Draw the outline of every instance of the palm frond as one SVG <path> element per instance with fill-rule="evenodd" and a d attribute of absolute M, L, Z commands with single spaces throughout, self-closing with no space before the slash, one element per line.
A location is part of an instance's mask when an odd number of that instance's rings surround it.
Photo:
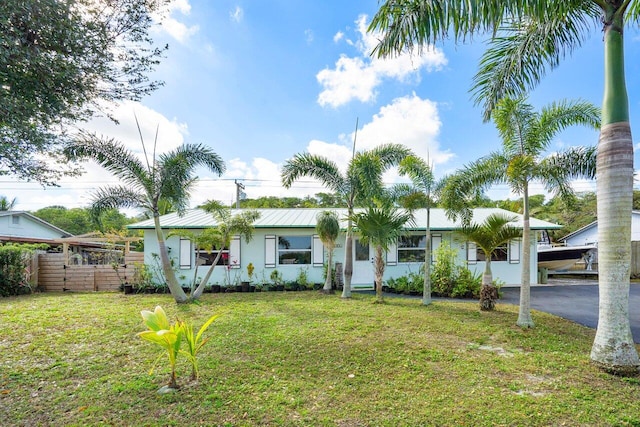
<path fill-rule="evenodd" d="M 111 186 L 98 189 L 93 195 L 91 207 L 91 214 L 95 219 L 103 212 L 110 209 L 125 208 L 141 208 L 147 210 L 151 210 L 151 203 L 143 194 L 125 186 Z"/>
<path fill-rule="evenodd" d="M 298 179 L 304 176 L 316 179 L 335 192 L 341 194 L 348 194 L 349 190 L 349 186 L 346 180 L 336 164 L 328 158 L 307 153 L 298 153 L 293 158 L 286 161 L 282 168 L 281 175 L 282 184 L 286 188 L 290 188 L 293 183 Z"/>
<path fill-rule="evenodd" d="M 596 129 L 600 129 L 600 122 L 601 112 L 600 108 L 587 101 L 581 100 L 562 100 L 551 104 L 542 108 L 540 115 L 535 127 L 531 133 L 529 143 L 536 146 L 538 152 L 543 151 L 551 140 L 561 131 L 570 126 L 577 125 L 584 125 Z"/>
<path fill-rule="evenodd" d="M 588 34 L 599 22 L 601 11 L 594 1 L 545 2 L 550 11 L 542 16 L 529 15 L 524 19 L 510 20 L 500 27 L 498 35 L 490 40 L 489 47 L 481 58 L 479 70 L 473 79 L 472 96 L 476 105 L 482 105 L 484 118 L 487 122 L 499 100 L 506 97 L 518 98 L 536 86 L 549 70 L 555 69 L 563 58 L 581 46 Z"/>
<path fill-rule="evenodd" d="M 539 165 L 539 177 L 545 186 L 546 190 L 560 196 L 565 200 L 570 200 L 574 194 L 570 184 L 571 180 L 582 178 L 585 179 L 594 179 L 596 172 L 596 165 L 597 147 L 593 146 L 591 147 L 574 147 L 559 153 L 555 153 L 542 160 Z"/>

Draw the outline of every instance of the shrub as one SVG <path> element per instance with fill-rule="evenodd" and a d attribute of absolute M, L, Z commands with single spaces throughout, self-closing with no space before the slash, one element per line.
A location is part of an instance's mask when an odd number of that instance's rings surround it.
<path fill-rule="evenodd" d="M 431 271 L 432 293 L 438 296 L 464 298 L 478 298 L 481 285 L 481 274 L 475 274 L 466 267 L 462 266 L 456 264 L 457 254 L 455 250 L 451 248 L 447 242 L 443 242 L 435 252 L 435 261 Z"/>
<path fill-rule="evenodd" d="M 5 297 L 8 296 L 26 294 L 31 293 L 32 290 L 29 282 L 30 278 L 29 264 L 30 258 L 37 247 L 33 245 L 20 245 L 9 244 L 0 246 L 0 295 Z"/>

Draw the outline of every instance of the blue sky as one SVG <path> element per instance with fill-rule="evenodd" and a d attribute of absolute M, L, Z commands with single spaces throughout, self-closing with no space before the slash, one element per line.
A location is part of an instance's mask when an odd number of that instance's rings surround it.
<path fill-rule="evenodd" d="M 231 204 L 235 195 L 234 178 L 243 182 L 248 197 L 304 195 L 325 191 L 319 184 L 306 179 L 287 191 L 280 186 L 279 167 L 295 153 L 307 151 L 327 156 L 345 167 L 350 156 L 355 126 L 358 118 L 357 150 L 364 150 L 386 142 L 404 143 L 421 156 L 429 156 L 439 177 L 499 148 L 500 141 L 492 123 L 482 123 L 480 108 L 474 107 L 468 91 L 480 57 L 485 48 L 480 37 L 464 45 L 446 41 L 418 56 L 407 55 L 384 61 L 369 57 L 376 38 L 364 31 L 378 7 L 378 0 L 354 0 L 346 2 L 331 0 L 215 0 L 180 0 L 173 2 L 162 23 L 152 31 L 157 42 L 171 45 L 166 57 L 153 75 L 166 84 L 139 103 L 127 102 L 112 108 L 120 123 L 118 127 L 103 119 L 92 120 L 86 127 L 124 142 L 131 150 L 142 152 L 134 120 L 134 112 L 141 122 L 145 139 L 151 144 L 158 126 L 160 150 L 168 150 L 184 142 L 207 144 L 223 158 L 228 170 L 221 179 L 199 170 L 201 180 L 192 196 L 192 207 L 210 198 Z M 546 77 L 529 99 L 537 108 L 556 100 L 579 97 L 600 105 L 602 94 L 602 35 L 595 29 L 586 44 Z M 17 209 L 32 210 L 51 205 L 78 207 L 89 206 L 92 191 L 114 180 L 94 164 L 86 164 L 87 174 L 79 179 L 63 179 L 59 188 L 43 189 L 34 184 L 3 181 L 3 195 L 17 198 Z M 632 126 L 640 121 L 640 39 L 637 32 L 626 32 L 626 67 Z M 596 145 L 598 132 L 574 128 L 559 135 L 552 147 L 553 151 L 572 145 Z M 510 196 L 504 187 L 496 187 L 489 195 L 498 199 Z M 576 183 L 577 190 L 594 190 L 593 183 Z M 384 178 L 390 183 L 399 179 L 393 171 Z"/>

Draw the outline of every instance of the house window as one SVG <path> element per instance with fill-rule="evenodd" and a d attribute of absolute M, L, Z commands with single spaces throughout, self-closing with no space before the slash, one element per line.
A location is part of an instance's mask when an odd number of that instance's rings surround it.
<path fill-rule="evenodd" d="M 299 264 L 298 265 L 311 264 L 312 246 L 312 236 L 278 236 L 278 263 L 281 264 Z"/>
<path fill-rule="evenodd" d="M 398 251 L 398 261 L 406 263 L 415 262 L 424 262 L 425 258 L 426 236 L 403 236 L 399 237 L 397 249 Z"/>
<path fill-rule="evenodd" d="M 206 249 L 200 248 L 198 256 L 199 260 L 198 265 L 211 266 L 220 251 L 215 247 Z M 222 266 L 229 265 L 229 252 L 228 248 L 222 248 L 222 254 L 216 265 Z"/>
<path fill-rule="evenodd" d="M 491 261 L 508 261 L 508 248 L 505 243 L 494 250 L 493 255 L 492 253 Z M 477 247 L 477 251 L 476 258 L 477 261 L 485 261 L 486 257 L 484 251 L 479 247 Z"/>
<path fill-rule="evenodd" d="M 20 223 L 20 216 L 16 215 L 11 215 L 12 223 L 14 225 L 19 225 Z"/>

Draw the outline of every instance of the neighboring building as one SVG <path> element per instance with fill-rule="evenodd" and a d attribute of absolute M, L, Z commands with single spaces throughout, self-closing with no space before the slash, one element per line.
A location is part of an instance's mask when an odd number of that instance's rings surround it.
<path fill-rule="evenodd" d="M 229 247 L 223 249 L 222 265 L 217 265 L 209 283 L 234 283 L 236 278 L 248 281 L 246 267 L 251 262 L 255 268 L 254 281 L 268 283 L 272 270 L 277 269 L 282 275 L 284 280 L 294 280 L 302 269 L 306 271 L 310 282 L 323 283 L 323 268 L 326 257 L 324 248 L 315 231 L 316 216 L 320 211 L 329 210 L 336 211 L 341 219 L 342 230 L 346 229 L 346 209 L 256 209 L 262 215 L 255 223 L 254 238 L 248 242 L 235 235 Z M 426 219 L 426 210 L 418 210 L 415 214 L 415 225 L 407 229 L 407 235 L 400 238 L 397 244 L 386 253 L 385 279 L 404 275 L 411 271 L 417 272 L 424 258 Z M 484 269 L 484 255 L 473 245 L 456 232 L 460 225 L 448 219 L 443 209 L 431 209 L 432 248 L 434 252 L 442 242 L 447 242 L 458 251 L 458 261 L 480 274 Z M 201 247 L 199 252 L 190 240 L 174 235 L 165 240 L 171 256 L 175 263 L 181 283 L 189 284 L 195 273 L 196 255 L 200 254 L 198 276 L 203 276 L 217 253 Z M 520 239 L 506 244 L 492 262 L 493 276 L 507 284 L 519 284 L 521 280 L 521 261 L 522 251 Z M 166 236 L 180 229 L 187 229 L 193 232 L 217 225 L 213 216 L 200 209 L 189 210 L 183 217 L 175 213 L 163 216 L 159 219 Z M 354 239 L 354 261 L 352 281 L 352 289 L 369 289 L 373 287 L 374 275 L 372 262 L 374 250 L 361 242 L 355 234 Z M 131 229 L 140 229 L 144 231 L 145 264 L 157 265 L 158 245 L 152 219 L 127 226 Z M 531 218 L 532 239 L 531 254 L 531 283 L 537 283 L 537 270 L 536 235 L 539 230 L 558 229 L 559 225 Z M 490 214 L 497 213 L 518 217 L 516 226 L 522 227 L 522 216 L 500 209 L 479 209 L 473 211 L 473 221 L 481 224 Z M 339 237 L 333 260 L 338 263 L 343 263 L 345 234 L 344 230 Z"/>
<path fill-rule="evenodd" d="M 56 239 L 71 237 L 71 234 L 25 211 L 0 211 L 0 242 L 39 243 L 55 244 Z"/>
<path fill-rule="evenodd" d="M 593 245 L 597 246 L 598 240 L 598 223 L 597 220 L 559 239 L 559 241 L 568 246 Z M 632 227 L 630 239 L 632 241 L 640 241 L 640 211 L 632 211 Z"/>

